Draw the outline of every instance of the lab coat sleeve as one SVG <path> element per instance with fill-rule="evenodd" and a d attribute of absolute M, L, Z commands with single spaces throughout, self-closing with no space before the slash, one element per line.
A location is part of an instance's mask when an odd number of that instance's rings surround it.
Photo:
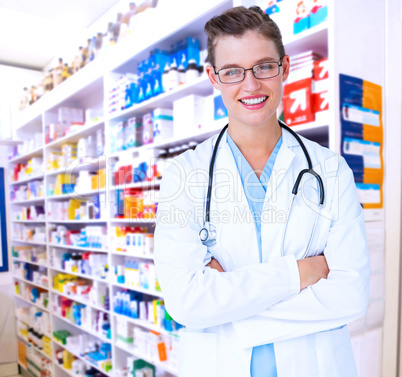
<path fill-rule="evenodd" d="M 322 331 L 333 329 L 346 324 L 364 315 L 368 305 L 369 293 L 369 257 L 365 231 L 363 211 L 358 201 L 352 172 L 342 159 L 337 187 L 339 191 L 334 193 L 333 205 L 338 205 L 339 216 L 331 225 L 324 253 L 330 270 L 328 277 L 303 290 L 297 295 L 281 301 L 258 315 L 235 322 L 234 326 L 241 343 L 245 348 L 293 338 Z"/>
<path fill-rule="evenodd" d="M 210 255 L 199 239 L 200 223 L 195 217 L 195 205 L 186 193 L 185 174 L 186 160 L 181 158 L 165 172 L 161 184 L 157 222 L 155 233 L 155 268 L 167 310 L 176 321 L 190 328 L 201 329 L 235 321 L 255 315 L 290 296 L 300 292 L 300 277 L 295 256 L 287 256 L 267 264 L 255 264 L 229 272 L 221 273 L 204 265 L 210 260 Z M 274 283 L 275 289 L 269 289 Z"/>

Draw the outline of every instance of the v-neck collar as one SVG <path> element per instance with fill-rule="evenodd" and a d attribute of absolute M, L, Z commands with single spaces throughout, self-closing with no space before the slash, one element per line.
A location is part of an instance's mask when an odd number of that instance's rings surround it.
<path fill-rule="evenodd" d="M 282 135 L 281 135 L 272 152 L 266 163 L 262 172 L 259 179 L 253 169 L 236 144 L 227 132 L 227 142 L 229 145 L 236 163 L 242 182 L 246 195 L 247 197 L 247 190 L 246 186 L 249 187 L 250 186 L 257 190 L 264 190 L 259 193 L 258 198 L 264 198 L 275 161 L 282 143 Z"/>

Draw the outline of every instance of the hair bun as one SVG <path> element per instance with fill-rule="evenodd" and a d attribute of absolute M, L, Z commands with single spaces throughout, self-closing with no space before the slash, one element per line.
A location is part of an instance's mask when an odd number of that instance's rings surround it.
<path fill-rule="evenodd" d="M 265 16 L 266 15 L 264 11 L 258 6 L 252 6 L 248 8 L 250 9 L 249 10 L 253 11 L 263 16 Z"/>

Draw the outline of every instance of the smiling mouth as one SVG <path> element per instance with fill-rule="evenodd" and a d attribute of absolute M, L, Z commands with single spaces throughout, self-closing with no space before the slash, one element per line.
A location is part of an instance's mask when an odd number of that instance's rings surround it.
<path fill-rule="evenodd" d="M 266 96 L 262 97 L 260 97 L 249 99 L 240 99 L 240 102 L 247 105 L 254 105 L 259 104 L 265 101 L 268 97 Z"/>

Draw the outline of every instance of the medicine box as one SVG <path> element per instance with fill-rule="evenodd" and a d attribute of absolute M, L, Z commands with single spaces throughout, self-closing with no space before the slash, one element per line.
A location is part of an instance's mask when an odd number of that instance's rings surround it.
<path fill-rule="evenodd" d="M 290 126 L 311 122 L 315 120 L 314 105 L 314 99 L 312 93 L 312 78 L 307 78 L 309 79 L 300 80 L 290 84 L 285 85 L 283 98 L 285 122 Z"/>
<path fill-rule="evenodd" d="M 173 137 L 173 110 L 169 109 L 157 108 L 152 111 L 153 132 L 153 136 L 154 142 L 172 137 Z"/>
<path fill-rule="evenodd" d="M 177 100 L 173 102 L 174 137 L 179 136 L 188 135 L 202 128 L 202 124 L 205 123 L 205 97 L 196 95 L 190 95 Z"/>

